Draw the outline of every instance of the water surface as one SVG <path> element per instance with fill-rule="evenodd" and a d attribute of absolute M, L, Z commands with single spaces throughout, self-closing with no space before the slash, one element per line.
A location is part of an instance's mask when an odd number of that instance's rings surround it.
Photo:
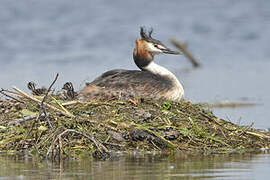
<path fill-rule="evenodd" d="M 38 162 L 31 159 L 20 158 L 15 156 L 10 157 L 8 156 L 0 157 L 1 166 L 0 169 L 0 179 L 83 179 L 146 179 L 229 179 L 267 179 L 269 175 L 268 173 L 270 169 L 269 165 L 270 161 L 270 154 L 243 153 L 245 154 L 220 154 L 216 155 L 188 154 L 179 154 L 174 157 L 169 157 L 165 155 L 139 155 L 134 154 L 116 158 L 112 160 L 104 161 L 96 161 L 92 159 L 74 160 L 65 161 L 60 163 L 44 162 Z"/>

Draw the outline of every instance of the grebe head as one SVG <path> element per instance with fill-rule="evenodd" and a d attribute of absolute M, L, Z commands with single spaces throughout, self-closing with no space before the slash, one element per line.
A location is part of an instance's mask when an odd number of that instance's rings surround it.
<path fill-rule="evenodd" d="M 167 47 L 160 41 L 156 39 L 152 38 L 153 28 L 151 28 L 147 36 L 147 34 L 144 28 L 142 26 L 140 30 L 141 40 L 144 41 L 145 47 L 146 48 L 145 50 L 153 54 L 153 55 L 160 54 L 164 54 L 162 53 L 169 54 L 182 54 L 179 52 L 171 50 Z"/>
<path fill-rule="evenodd" d="M 149 63 L 153 61 L 155 55 L 162 54 L 173 54 L 177 55 L 182 53 L 180 52 L 174 51 L 165 46 L 162 42 L 152 37 L 153 30 L 152 28 L 148 33 L 148 35 L 146 31 L 142 26 L 140 29 L 140 33 L 141 39 L 136 39 L 136 46 L 133 52 L 133 56 L 135 63 L 140 69 L 144 70 L 144 67 L 148 65 Z"/>

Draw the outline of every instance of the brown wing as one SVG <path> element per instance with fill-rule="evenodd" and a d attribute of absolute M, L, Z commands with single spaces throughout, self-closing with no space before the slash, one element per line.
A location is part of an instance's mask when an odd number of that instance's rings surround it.
<path fill-rule="evenodd" d="M 123 99 L 139 97 L 157 98 L 162 98 L 162 94 L 168 91 L 172 86 L 170 79 L 145 71 L 140 71 L 132 70 L 134 71 L 124 70 L 114 70 L 106 72 L 89 84 L 82 90 L 78 93 L 84 98 L 89 99 L 93 99 L 97 98 L 102 99 L 112 98 Z"/>

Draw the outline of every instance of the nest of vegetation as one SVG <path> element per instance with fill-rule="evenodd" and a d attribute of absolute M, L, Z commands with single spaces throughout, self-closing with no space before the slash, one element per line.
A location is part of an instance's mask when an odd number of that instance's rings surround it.
<path fill-rule="evenodd" d="M 249 149 L 247 150 L 269 149 L 270 145 L 270 135 L 269 133 L 256 130 L 249 126 L 240 126 L 216 117 L 205 105 L 193 104 L 188 101 L 173 102 L 169 101 L 161 101 L 142 99 L 132 99 L 125 101 L 115 101 L 117 100 L 85 102 L 65 100 L 62 96 L 48 93 L 42 96 L 36 96 L 25 93 L 13 86 L 14 91 L 5 91 L 10 93 L 9 98 L 0 100 L 0 151 L 11 153 L 26 153 L 44 158 L 53 159 L 69 157 L 77 158 L 88 153 L 98 158 L 107 158 L 114 152 L 120 151 L 124 152 L 139 151 L 143 152 L 156 151 L 171 153 L 173 152 L 186 151 L 230 152 L 233 150 Z"/>

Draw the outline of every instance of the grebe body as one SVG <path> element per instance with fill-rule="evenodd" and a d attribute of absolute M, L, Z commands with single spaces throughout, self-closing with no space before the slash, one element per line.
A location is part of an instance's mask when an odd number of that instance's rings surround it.
<path fill-rule="evenodd" d="M 87 84 L 85 88 L 78 92 L 80 98 L 86 100 L 100 99 L 104 100 L 109 99 L 116 99 L 145 98 L 162 99 L 167 100 L 178 101 L 182 99 L 184 95 L 184 91 L 182 86 L 174 74 L 167 69 L 157 64 L 153 61 L 155 55 L 162 54 L 180 54 L 179 52 L 173 51 L 168 48 L 159 41 L 151 37 L 152 29 L 148 35 L 142 27 L 140 32 L 141 38 L 136 40 L 136 46 L 133 52 L 133 57 L 135 64 L 142 70 L 126 70 L 118 69 L 109 71 L 104 73 L 92 82 Z"/>

